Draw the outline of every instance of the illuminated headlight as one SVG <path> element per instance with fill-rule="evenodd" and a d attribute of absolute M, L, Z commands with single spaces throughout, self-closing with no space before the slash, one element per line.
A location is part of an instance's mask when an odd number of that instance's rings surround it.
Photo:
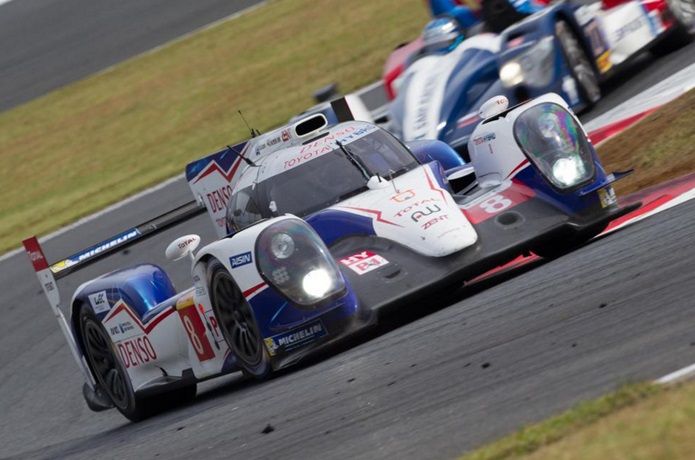
<path fill-rule="evenodd" d="M 545 37 L 532 46 L 525 52 L 520 55 L 516 58 L 504 64 L 500 70 L 500 79 L 505 87 L 512 87 L 524 83 L 532 87 L 541 88 L 549 85 L 554 76 L 554 37 Z"/>
<path fill-rule="evenodd" d="M 279 259 L 285 259 L 289 257 L 294 253 L 295 247 L 294 241 L 290 235 L 286 233 L 279 233 L 274 235 L 271 239 L 271 251 L 274 256 Z"/>
<path fill-rule="evenodd" d="M 510 61 L 502 66 L 500 70 L 500 78 L 502 82 L 505 87 L 512 87 L 522 83 L 524 81 L 524 77 L 521 66 L 518 61 Z"/>
<path fill-rule="evenodd" d="M 564 188 L 568 188 L 577 184 L 580 180 L 584 180 L 584 165 L 573 158 L 561 158 L 554 162 L 552 169 L 552 174 L 555 180 Z"/>
<path fill-rule="evenodd" d="M 323 269 L 310 270 L 304 277 L 302 284 L 304 291 L 310 296 L 316 298 L 320 298 L 325 295 L 325 294 L 331 285 L 331 279 L 328 273 Z"/>
<path fill-rule="evenodd" d="M 324 243 L 310 226 L 300 219 L 283 219 L 269 226 L 260 233 L 256 242 L 256 260 L 261 275 L 267 283 L 297 306 L 313 308 L 346 292 L 346 284 L 341 272 Z"/>
<path fill-rule="evenodd" d="M 597 171 L 592 147 L 579 123 L 571 112 L 554 102 L 546 102 L 527 108 L 514 122 L 514 138 L 524 153 L 534 165 L 537 171 L 556 189 L 564 193 L 570 193 L 594 180 Z"/>

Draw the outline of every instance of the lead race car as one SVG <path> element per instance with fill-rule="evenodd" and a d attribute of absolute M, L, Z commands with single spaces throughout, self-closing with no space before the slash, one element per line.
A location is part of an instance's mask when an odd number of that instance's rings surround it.
<path fill-rule="evenodd" d="M 194 195 L 205 205 L 221 238 L 196 251 L 201 238 L 187 234 L 172 242 L 165 253 L 170 260 L 185 259 L 191 264 L 192 287 L 177 293 L 164 269 L 148 263 L 118 269 L 80 285 L 67 304 L 71 320 L 63 318 L 57 279 L 196 213 L 196 206 L 176 210 L 51 265 L 34 236 L 23 243 L 85 379 L 83 392 L 90 408 L 100 410 L 115 406 L 125 417 L 137 422 L 163 407 L 193 398 L 198 381 L 237 370 L 260 379 L 371 323 L 381 309 L 402 307 L 406 299 L 416 299 L 474 278 L 531 250 L 550 257 L 575 247 L 600 232 L 612 220 L 635 208 L 619 207 L 611 183 L 626 174 L 606 174 L 578 120 L 561 97 L 551 94 L 510 109 L 504 97 L 494 98 L 481 107 L 482 121 L 471 138 L 472 164 L 465 164 L 449 146 L 437 140 L 404 144 L 383 129 L 367 122 L 345 121 L 329 128 L 321 113 L 188 164 L 187 177 Z M 345 111 L 337 105 L 336 112 L 344 119 Z"/>

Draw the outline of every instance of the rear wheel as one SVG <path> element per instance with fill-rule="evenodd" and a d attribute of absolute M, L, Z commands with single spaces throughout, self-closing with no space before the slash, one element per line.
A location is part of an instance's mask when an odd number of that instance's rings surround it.
<path fill-rule="evenodd" d="M 90 309 L 86 306 L 82 306 L 80 313 L 80 326 L 84 347 L 84 351 L 97 382 L 101 385 L 117 409 L 126 417 L 132 421 L 139 421 L 150 415 L 147 404 L 135 395 L 128 375 L 115 351 L 113 343 L 101 323 Z"/>
<path fill-rule="evenodd" d="M 573 78 L 577 81 L 579 96 L 583 103 L 585 111 L 589 109 L 601 99 L 601 91 L 596 72 L 584 49 L 568 24 L 563 21 L 558 21 L 555 27 L 556 35 L 564 56 Z"/>
<path fill-rule="evenodd" d="M 652 49 L 653 54 L 660 56 L 669 53 L 690 43 L 695 37 L 695 0 L 667 0 L 668 7 L 674 18 L 674 29 L 667 38 Z"/>
<path fill-rule="evenodd" d="M 208 275 L 211 299 L 213 310 L 220 324 L 220 328 L 227 343 L 236 357 L 238 363 L 245 375 L 261 379 L 269 377 L 272 372 L 272 368 L 269 355 L 264 343 L 262 334 L 253 314 L 253 310 L 227 269 L 218 260 L 212 260 L 208 266 Z"/>
<path fill-rule="evenodd" d="M 159 395 L 153 395 L 146 398 L 135 394 L 130 380 L 126 370 L 115 350 L 114 345 L 103 326 L 91 309 L 83 305 L 80 310 L 80 329 L 86 357 L 96 380 L 107 394 L 115 406 L 125 417 L 134 422 L 140 421 L 166 409 L 191 401 L 196 395 L 197 387 L 195 383 L 186 385 Z"/>

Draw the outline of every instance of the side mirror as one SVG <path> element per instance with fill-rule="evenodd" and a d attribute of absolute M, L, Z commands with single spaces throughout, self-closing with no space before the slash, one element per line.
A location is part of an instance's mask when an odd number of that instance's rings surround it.
<path fill-rule="evenodd" d="M 200 236 L 193 234 L 180 237 L 173 241 L 167 248 L 165 252 L 167 259 L 174 261 L 178 260 L 188 255 L 193 259 L 193 251 L 200 245 Z"/>
<path fill-rule="evenodd" d="M 504 96 L 497 96 L 490 99 L 483 104 L 480 108 L 478 113 L 480 118 L 485 119 L 490 118 L 499 114 L 508 109 L 509 103 L 508 99 Z"/>

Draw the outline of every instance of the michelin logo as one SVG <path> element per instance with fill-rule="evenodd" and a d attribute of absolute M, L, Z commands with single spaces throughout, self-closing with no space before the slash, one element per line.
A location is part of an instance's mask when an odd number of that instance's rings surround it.
<path fill-rule="evenodd" d="M 316 320 L 305 327 L 264 339 L 271 357 L 275 355 L 278 349 L 283 348 L 286 352 L 305 345 L 327 335 L 327 331 L 320 320 Z"/>

